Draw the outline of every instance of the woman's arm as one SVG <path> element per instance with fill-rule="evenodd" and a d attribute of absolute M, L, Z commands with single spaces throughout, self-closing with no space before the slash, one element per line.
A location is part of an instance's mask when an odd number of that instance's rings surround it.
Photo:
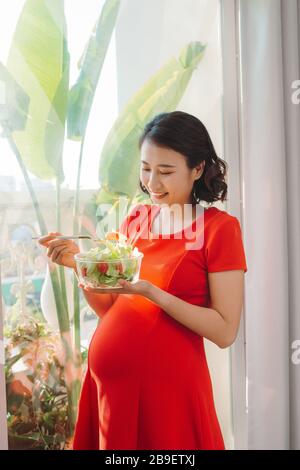
<path fill-rule="evenodd" d="M 244 270 L 233 270 L 208 274 L 211 302 L 211 308 L 202 307 L 191 304 L 151 284 L 146 295 L 150 300 L 159 305 L 162 309 L 176 320 L 196 333 L 210 340 L 216 344 L 221 348 L 229 347 L 234 341 L 238 332 L 243 301 L 244 283 Z"/>
<path fill-rule="evenodd" d="M 84 290 L 83 290 L 85 298 L 92 309 L 94 310 L 98 317 L 102 318 L 109 309 L 112 306 L 118 295 L 119 294 L 110 294 L 112 293 L 98 295 L 94 293 L 88 292 Z M 113 298 L 114 295 L 117 296 Z"/>
<path fill-rule="evenodd" d="M 158 305 L 163 310 L 179 322 L 196 333 L 208 339 L 216 344 L 221 348 L 229 347 L 234 342 L 238 332 L 243 302 L 244 284 L 244 270 L 226 270 L 228 271 L 208 273 L 210 296 L 210 308 L 194 305 L 187 302 L 163 290 L 146 280 L 140 280 L 133 284 L 122 279 L 118 282 L 123 285 L 121 289 L 117 289 L 119 295 L 126 294 L 135 294 L 142 295 Z M 108 295 L 103 291 L 100 293 L 89 288 L 84 288 L 84 291 L 95 295 L 95 302 L 104 295 Z"/>
<path fill-rule="evenodd" d="M 51 232 L 47 235 L 39 238 L 39 243 L 47 248 L 47 256 L 55 263 L 73 269 L 79 280 L 78 273 L 74 255 L 80 252 L 80 250 L 77 244 L 71 240 L 65 239 L 63 240 L 55 237 L 63 235 L 59 232 Z M 100 296 L 84 291 L 85 298 L 97 315 L 101 318 L 113 304 L 118 296 L 118 294 L 109 293 L 105 292 Z"/>

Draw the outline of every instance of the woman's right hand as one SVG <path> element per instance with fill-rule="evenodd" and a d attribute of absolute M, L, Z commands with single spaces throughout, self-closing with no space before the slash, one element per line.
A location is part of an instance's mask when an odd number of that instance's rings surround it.
<path fill-rule="evenodd" d="M 67 239 L 59 239 L 55 237 L 63 235 L 58 232 L 51 232 L 44 236 L 39 238 L 38 241 L 41 245 L 48 248 L 47 252 L 47 256 L 51 259 L 51 261 L 59 265 L 72 268 L 76 270 L 76 265 L 74 255 L 80 252 L 78 245 L 74 241 Z"/>

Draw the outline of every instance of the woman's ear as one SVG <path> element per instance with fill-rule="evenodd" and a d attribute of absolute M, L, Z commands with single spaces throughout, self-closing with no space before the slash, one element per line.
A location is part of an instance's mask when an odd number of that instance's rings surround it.
<path fill-rule="evenodd" d="M 205 163 L 205 161 L 203 161 L 203 162 L 195 167 L 196 171 L 196 180 L 200 179 L 204 171 Z"/>

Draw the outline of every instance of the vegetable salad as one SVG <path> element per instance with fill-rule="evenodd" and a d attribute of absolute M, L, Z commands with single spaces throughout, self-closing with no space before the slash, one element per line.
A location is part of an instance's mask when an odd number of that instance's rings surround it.
<path fill-rule="evenodd" d="M 87 252 L 75 257 L 82 276 L 87 283 L 97 287 L 116 286 L 119 279 L 125 279 L 132 282 L 139 273 L 139 266 L 141 254 L 136 247 L 134 247 L 125 240 L 113 240 L 105 239 L 98 243 L 97 247 L 91 249 Z"/>

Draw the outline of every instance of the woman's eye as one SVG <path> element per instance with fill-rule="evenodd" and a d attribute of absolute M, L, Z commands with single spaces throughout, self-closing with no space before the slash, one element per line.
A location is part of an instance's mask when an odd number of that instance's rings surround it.
<path fill-rule="evenodd" d="M 166 173 L 160 172 L 161 175 L 167 175 L 172 174 L 172 172 Z M 143 169 L 143 171 L 147 171 L 147 172 L 151 170 L 147 169 Z"/>

